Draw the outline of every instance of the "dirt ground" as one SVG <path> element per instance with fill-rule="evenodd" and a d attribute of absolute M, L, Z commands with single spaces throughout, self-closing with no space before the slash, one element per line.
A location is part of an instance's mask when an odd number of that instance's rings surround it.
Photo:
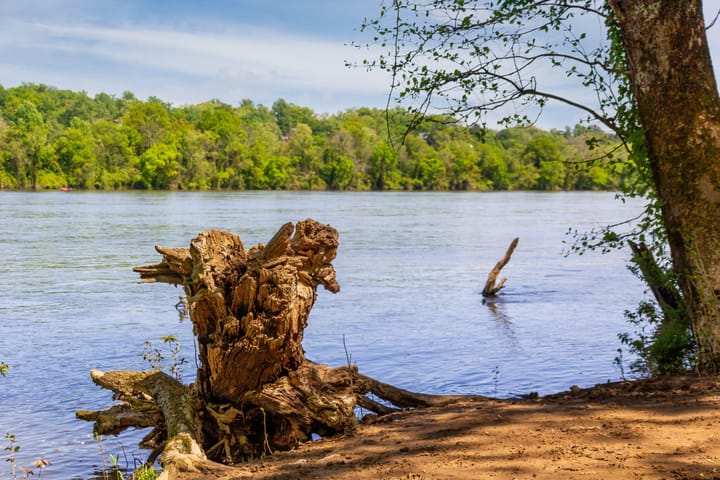
<path fill-rule="evenodd" d="M 535 399 L 487 400 L 462 402 L 445 407 L 401 412 L 361 426 L 354 433 L 338 438 L 320 440 L 297 449 L 238 466 L 225 480 L 252 478 L 269 480 L 312 479 L 332 480 L 435 479 L 720 479 L 720 378 L 681 377 L 663 380 L 628 382 L 600 385 L 591 389 L 573 389 L 563 393 Z"/>

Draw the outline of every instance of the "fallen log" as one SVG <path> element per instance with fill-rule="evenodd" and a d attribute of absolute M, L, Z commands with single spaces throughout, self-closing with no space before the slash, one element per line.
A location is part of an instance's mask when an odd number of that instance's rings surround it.
<path fill-rule="evenodd" d="M 230 464 L 288 449 L 317 435 L 325 436 L 350 431 L 358 423 L 354 407 L 359 406 L 381 415 L 398 409 L 440 405 L 469 397 L 427 395 L 406 391 L 360 374 L 354 366 L 332 367 L 316 364 L 305 358 L 301 341 L 320 284 L 332 293 L 340 290 L 332 263 L 338 247 L 338 232 L 333 228 L 309 219 L 294 225 L 284 224 L 266 246 L 261 244 L 246 251 L 240 238 L 230 233 L 214 230 L 202 233 L 192 240 L 189 249 L 156 247 L 163 259 L 159 264 L 134 268 L 144 282 L 164 282 L 183 286 L 198 347 L 198 368 L 195 383 L 184 385 L 163 372 L 91 371 L 93 382 L 112 391 L 121 403 L 102 411 L 78 411 L 78 418 L 95 422 L 95 432 L 116 434 L 129 427 L 154 427 L 141 446 L 154 449 L 151 459 L 161 451 L 165 478 L 182 478 L 183 472 L 221 471 Z M 373 400 L 365 395 L 370 394 L 392 405 Z"/>
<path fill-rule="evenodd" d="M 489 273 L 482 292 L 483 297 L 491 297 L 496 295 L 504 286 L 508 278 L 503 278 L 497 283 L 497 278 L 501 270 L 509 261 L 518 243 L 519 238 L 515 238 L 511 243 L 503 257 L 497 263 Z"/>

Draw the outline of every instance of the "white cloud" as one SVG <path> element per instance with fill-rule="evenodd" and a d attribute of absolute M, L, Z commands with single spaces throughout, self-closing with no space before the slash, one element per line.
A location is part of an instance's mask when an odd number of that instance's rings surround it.
<path fill-rule="evenodd" d="M 238 28 L 238 33 L 222 34 L 199 32 L 185 32 L 163 29 L 131 28 L 105 28 L 34 23 L 4 23 L 5 32 L 0 40 L 0 44 L 81 56 L 88 55 L 118 64 L 144 68 L 150 76 L 158 70 L 185 75 L 222 79 L 234 83 L 262 84 L 269 86 L 344 92 L 348 94 L 377 92 L 385 90 L 387 83 L 382 76 L 350 71 L 344 66 L 345 60 L 358 55 L 356 50 L 341 43 L 256 28 Z"/>
<path fill-rule="evenodd" d="M 213 98 L 233 103 L 242 98 L 249 98 L 260 103 L 270 102 L 279 97 L 298 102 L 293 97 L 311 98 L 315 100 L 306 105 L 321 111 L 335 111 L 354 106 L 381 106 L 390 82 L 382 73 L 345 68 L 346 60 L 359 60 L 359 51 L 340 42 L 311 36 L 294 35 L 271 29 L 235 25 L 232 31 L 209 32 L 140 27 L 117 28 L 53 23 L 0 20 L 0 49 L 9 68 L 0 71 L 0 84 L 8 85 L 29 82 L 53 84 L 52 79 L 63 78 L 66 82 L 56 86 L 60 88 L 83 89 L 90 92 L 109 91 L 113 94 L 112 85 L 117 85 L 120 91 L 129 90 L 141 96 L 152 95 L 177 103 L 193 103 Z M 60 56 L 67 62 L 67 66 L 50 64 Z M 11 52 L 21 52 L 11 61 Z"/>

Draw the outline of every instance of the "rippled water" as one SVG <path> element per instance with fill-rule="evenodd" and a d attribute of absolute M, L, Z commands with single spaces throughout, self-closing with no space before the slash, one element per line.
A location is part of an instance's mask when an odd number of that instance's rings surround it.
<path fill-rule="evenodd" d="M 399 386 L 420 391 L 508 396 L 537 391 L 542 394 L 569 388 L 573 384 L 587 386 L 620 376 L 613 363 L 618 345 L 616 334 L 626 329 L 622 312 L 636 304 L 644 288 L 625 268 L 625 253 L 563 257 L 563 241 L 568 227 L 581 229 L 631 218 L 639 207 L 623 205 L 607 193 L 302 193 L 278 192 L 230 193 L 0 193 L 0 290 L 0 359 L 11 366 L 7 378 L 0 378 L 0 435 L 12 430 L 21 446 L 17 462 L 24 466 L 43 456 L 54 464 L 43 471 L 42 478 L 90 478 L 102 471 L 109 452 L 121 456 L 121 466 L 147 454 L 135 448 L 143 431 L 95 442 L 91 424 L 74 419 L 75 410 L 104 408 L 111 404 L 111 394 L 91 384 L 88 369 L 144 369 L 143 342 L 172 334 L 180 338 L 188 376 L 194 368 L 191 324 L 179 321 L 174 305 L 181 290 L 162 284 L 138 284 L 131 268 L 159 261 L 153 245 L 186 246 L 198 232 L 216 227 L 239 234 L 247 247 L 267 241 L 282 223 L 312 217 L 339 229 L 340 247 L 335 264 L 342 290 L 336 295 L 321 291 L 310 320 L 304 343 L 309 359 L 334 365 L 346 364 L 343 336 L 351 359 L 363 372 Z M 503 272 L 509 279 L 505 290 L 493 305 L 484 305 L 480 292 L 489 271 L 515 236 L 521 237 L 518 248 Z M 9 462 L 0 461 L 0 478 L 9 478 Z"/>

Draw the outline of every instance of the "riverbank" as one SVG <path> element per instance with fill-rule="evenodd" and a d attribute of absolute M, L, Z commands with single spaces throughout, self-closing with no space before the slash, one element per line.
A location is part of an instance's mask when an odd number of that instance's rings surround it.
<path fill-rule="evenodd" d="M 353 434 L 305 445 L 295 450 L 238 466 L 232 473 L 219 478 L 226 480 L 247 478 L 273 480 L 308 479 L 347 480 L 394 479 L 575 479 L 720 479 L 720 378 L 677 377 L 670 379 L 603 384 L 589 389 L 578 389 L 535 399 L 492 400 L 463 402 L 447 407 L 397 413 L 378 422 L 361 425 Z"/>

